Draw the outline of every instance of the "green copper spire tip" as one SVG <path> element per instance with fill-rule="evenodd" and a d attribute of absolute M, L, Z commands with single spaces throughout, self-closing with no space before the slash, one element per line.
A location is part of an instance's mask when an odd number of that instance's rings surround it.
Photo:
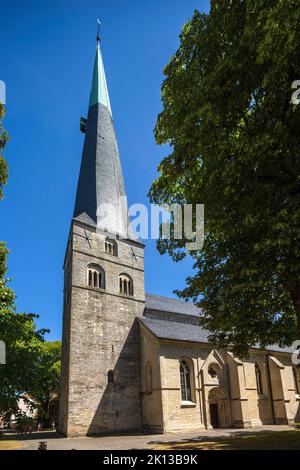
<path fill-rule="evenodd" d="M 90 96 L 89 107 L 95 104 L 100 103 L 105 106 L 109 109 L 111 116 L 112 114 L 106 79 L 103 61 L 100 46 L 100 36 L 98 31 L 97 38 L 97 44 L 96 55 L 94 65 L 92 83 Z"/>

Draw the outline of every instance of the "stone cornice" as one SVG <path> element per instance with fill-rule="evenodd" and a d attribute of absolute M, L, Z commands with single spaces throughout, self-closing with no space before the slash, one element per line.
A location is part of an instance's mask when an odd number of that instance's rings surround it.
<path fill-rule="evenodd" d="M 145 301 L 141 299 L 139 299 L 133 296 L 129 296 L 123 295 L 102 289 L 97 289 L 87 286 L 83 286 L 72 284 L 71 288 L 75 288 L 85 290 L 91 291 L 102 295 L 108 295 L 121 298 L 132 301 L 144 303 L 145 305 Z"/>
<path fill-rule="evenodd" d="M 73 249 L 73 253 L 77 253 L 94 258 L 99 260 L 106 261 L 110 263 L 114 264 L 131 269 L 141 272 L 144 272 L 144 270 L 140 268 L 132 266 L 132 265 L 122 262 L 122 263 L 106 257 L 95 255 L 91 253 L 86 252 L 81 250 L 75 249 Z"/>

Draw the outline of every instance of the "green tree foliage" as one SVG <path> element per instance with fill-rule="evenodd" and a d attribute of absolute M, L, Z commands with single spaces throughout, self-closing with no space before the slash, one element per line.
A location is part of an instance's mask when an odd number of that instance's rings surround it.
<path fill-rule="evenodd" d="M 5 112 L 4 106 L 0 103 L 0 199 L 4 198 L 3 197 L 3 188 L 7 181 L 8 175 L 8 170 L 7 163 L 3 155 L 3 151 L 8 140 L 8 135 L 6 131 L 3 126 L 3 119 Z"/>
<path fill-rule="evenodd" d="M 0 415 L 9 415 L 17 412 L 17 398 L 24 393 L 30 393 L 34 392 L 43 405 L 43 392 L 46 397 L 45 387 L 49 387 L 49 393 L 52 394 L 58 390 L 59 356 L 59 343 L 48 343 L 44 341 L 44 335 L 48 330 L 36 330 L 35 318 L 39 316 L 31 314 L 16 314 L 14 302 L 15 296 L 13 291 L 8 286 L 8 280 L 6 276 L 7 266 L 7 255 L 8 251 L 4 243 L 0 241 L 0 340 L 6 344 L 6 364 L 0 364 Z M 4 108 L 0 104 L 0 198 L 3 198 L 3 188 L 7 180 L 8 172 L 7 163 L 3 155 L 4 148 L 8 140 L 8 136 L 3 127 Z"/>
<path fill-rule="evenodd" d="M 300 2 L 286 0 L 214 0 L 208 15 L 195 11 L 192 19 L 186 23 L 180 37 L 180 47 L 165 68 L 165 80 L 162 87 L 163 110 L 158 118 L 155 132 L 157 143 L 170 145 L 172 151 L 159 165 L 160 176 L 153 183 L 149 194 L 152 202 L 171 204 L 175 202 L 201 203 L 205 204 L 205 241 L 203 250 L 193 252 L 195 274 L 186 280 L 186 286 L 178 295 L 196 302 L 203 310 L 202 324 L 212 332 L 211 340 L 222 346 L 233 345 L 234 352 L 246 354 L 250 346 L 258 342 L 263 346 L 275 343 L 286 345 L 300 337 L 300 106 L 291 103 L 292 83 L 300 78 Z M 168 252 L 176 261 L 185 256 L 184 241 L 161 241 L 157 244 L 161 253 Z"/>
<path fill-rule="evenodd" d="M 11 308 L 13 306 L 14 296 L 12 290 L 7 287 L 7 279 L 5 278 L 6 270 L 6 258 L 8 251 L 4 243 L 0 241 L 0 311 L 7 308 Z M 0 199 L 4 198 L 3 197 L 3 188 L 7 181 L 8 174 L 8 170 L 7 163 L 3 155 L 3 151 L 8 140 L 8 136 L 3 126 L 3 121 L 5 110 L 2 104 L 0 102 Z"/>
<path fill-rule="evenodd" d="M 14 310 L 14 306 L 7 306 L 4 308 L 0 308 L 0 339 L 4 341 L 6 345 L 6 364 L 0 366 L 0 414 L 15 413 L 17 406 L 17 401 L 20 395 L 30 392 L 35 386 L 36 376 L 44 339 L 44 333 L 48 330 L 36 330 L 36 326 L 34 320 L 37 316 L 32 314 L 17 314 Z"/>
<path fill-rule="evenodd" d="M 34 381 L 32 390 L 30 390 L 30 395 L 39 403 L 38 408 L 38 412 L 40 420 L 47 424 L 51 424 L 50 422 L 53 417 L 51 406 L 55 400 L 58 404 L 61 366 L 61 341 L 55 341 L 53 342 L 44 342 L 41 346 L 39 353 L 39 355 L 34 368 Z"/>

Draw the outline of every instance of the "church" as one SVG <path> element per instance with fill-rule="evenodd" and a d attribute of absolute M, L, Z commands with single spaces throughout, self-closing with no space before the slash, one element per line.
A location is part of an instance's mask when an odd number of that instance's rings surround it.
<path fill-rule="evenodd" d="M 200 309 L 188 302 L 145 293 L 144 276 L 144 244 L 127 232 L 122 238 L 111 223 L 99 225 L 99 205 L 118 207 L 120 199 L 126 194 L 101 51 L 98 35 L 87 119 L 81 118 L 80 127 L 85 136 L 74 211 L 64 261 L 64 283 L 62 361 L 59 431 L 66 436 L 94 435 L 108 433 L 135 432 L 160 433 L 218 428 L 243 428 L 272 424 L 292 424 L 300 420 L 300 380 L 298 371 L 291 361 L 292 349 L 274 346 L 264 350 L 253 347 L 247 360 L 241 360 L 229 351 L 215 349 L 208 341 L 209 333 L 199 326 Z M 127 216 L 117 224 L 126 231 Z"/>

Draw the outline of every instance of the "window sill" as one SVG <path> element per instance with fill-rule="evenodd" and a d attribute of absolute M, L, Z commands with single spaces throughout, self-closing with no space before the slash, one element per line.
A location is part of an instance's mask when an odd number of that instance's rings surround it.
<path fill-rule="evenodd" d="M 190 401 L 181 401 L 181 408 L 192 408 L 197 406 L 198 405 L 194 402 Z"/>
<path fill-rule="evenodd" d="M 105 288 L 103 287 L 97 287 L 91 286 L 87 286 L 90 290 L 100 292 L 105 292 Z"/>

